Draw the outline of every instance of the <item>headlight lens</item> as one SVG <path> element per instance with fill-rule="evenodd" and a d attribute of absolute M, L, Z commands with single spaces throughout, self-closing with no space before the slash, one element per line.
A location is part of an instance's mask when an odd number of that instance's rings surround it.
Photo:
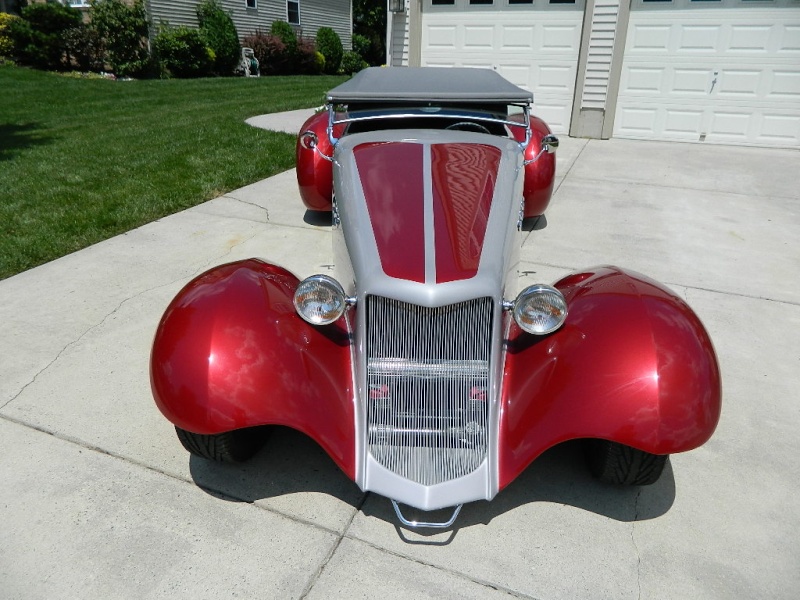
<path fill-rule="evenodd" d="M 296 289 L 293 300 L 295 308 L 300 317 L 312 325 L 327 325 L 337 320 L 344 312 L 346 308 L 346 299 L 342 286 L 334 279 L 325 275 L 313 275 L 302 281 Z"/>
<path fill-rule="evenodd" d="M 567 315 L 567 306 L 564 298 L 560 291 L 553 287 L 545 285 L 538 284 L 527 287 L 519 294 L 514 303 L 513 310 L 513 316 L 517 324 L 526 332 L 537 335 L 543 335 L 553 332 L 563 325 Z"/>

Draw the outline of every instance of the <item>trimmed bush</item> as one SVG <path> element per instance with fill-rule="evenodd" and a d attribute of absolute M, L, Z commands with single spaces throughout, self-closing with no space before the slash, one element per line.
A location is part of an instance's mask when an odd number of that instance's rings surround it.
<path fill-rule="evenodd" d="M 370 39 L 363 35 L 359 34 L 352 34 L 352 50 L 361 56 L 364 57 L 368 56 L 371 48 L 371 43 Z"/>
<path fill-rule="evenodd" d="M 20 63 L 40 69 L 59 70 L 69 67 L 70 62 L 64 38 L 65 31 L 82 25 L 82 17 L 80 11 L 74 8 L 57 3 L 38 3 L 24 7 L 21 12 L 21 19 L 9 21 L 7 28 L 8 36 L 13 40 L 14 48 L 13 55 Z"/>
<path fill-rule="evenodd" d="M 223 10 L 217 0 L 205 0 L 197 7 L 197 14 L 201 33 L 207 46 L 212 49 L 215 54 L 214 71 L 217 75 L 232 75 L 241 58 L 241 52 L 236 28 L 229 14 Z"/>
<path fill-rule="evenodd" d="M 8 57 L 12 56 L 14 48 L 14 43 L 8 32 L 12 22 L 20 19 L 18 16 L 7 13 L 0 12 L 0 58 Z"/>
<path fill-rule="evenodd" d="M 170 76 L 182 78 L 189 78 L 206 76 L 211 74 L 214 62 L 214 54 L 206 45 L 201 33 L 197 30 L 182 26 L 175 28 L 165 28 L 160 31 L 153 41 L 153 49 L 157 59 Z"/>
<path fill-rule="evenodd" d="M 293 27 L 288 23 L 284 21 L 276 21 L 272 23 L 270 34 L 279 38 L 280 38 L 285 47 L 289 60 L 293 60 L 297 53 L 298 49 L 298 42 L 296 33 Z"/>
<path fill-rule="evenodd" d="M 301 38 L 298 42 L 298 51 L 295 63 L 295 69 L 293 74 L 303 74 L 314 75 L 322 73 L 325 63 L 325 59 L 323 55 L 316 50 L 314 41 L 309 39 Z"/>
<path fill-rule="evenodd" d="M 152 74 L 152 64 L 148 47 L 149 25 L 143 0 L 135 0 L 131 6 L 121 0 L 92 0 L 90 6 L 90 22 L 101 42 L 103 49 L 103 59 L 117 76 L 144 76 Z"/>
<path fill-rule="evenodd" d="M 75 66 L 82 72 L 94 71 L 99 72 L 104 70 L 104 46 L 103 41 L 96 29 L 81 23 L 81 26 L 72 28 L 65 32 L 64 37 L 66 52 L 71 58 Z"/>
<path fill-rule="evenodd" d="M 260 65 L 260 71 L 262 75 L 278 75 L 288 72 L 289 64 L 287 57 L 287 51 L 284 43 L 279 37 L 257 30 L 254 34 L 246 36 L 243 41 L 243 45 L 252 49 Z"/>
<path fill-rule="evenodd" d="M 369 66 L 369 65 L 357 52 L 349 51 L 344 53 L 341 62 L 340 72 L 349 75 L 360 71 Z"/>
<path fill-rule="evenodd" d="M 328 27 L 322 27 L 317 31 L 316 40 L 316 48 L 325 58 L 325 72 L 331 74 L 336 74 L 339 70 L 340 64 L 342 60 L 344 50 L 340 39 L 337 33 L 332 29 Z"/>

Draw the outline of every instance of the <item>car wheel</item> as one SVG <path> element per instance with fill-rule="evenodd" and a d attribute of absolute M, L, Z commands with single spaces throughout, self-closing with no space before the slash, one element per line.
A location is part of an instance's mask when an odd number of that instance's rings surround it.
<path fill-rule="evenodd" d="M 245 461 L 252 457 L 265 443 L 267 435 L 265 428 L 258 427 L 235 430 L 218 434 L 197 434 L 175 427 L 178 438 L 186 450 L 192 454 L 199 457 L 220 462 L 237 463 Z"/>
<path fill-rule="evenodd" d="M 585 441 L 584 448 L 588 466 L 593 476 L 603 482 L 620 485 L 633 485 L 637 486 L 653 484 L 659 479 L 668 460 L 668 455 L 658 455 L 649 453 L 618 443 L 602 440 L 593 439 Z"/>

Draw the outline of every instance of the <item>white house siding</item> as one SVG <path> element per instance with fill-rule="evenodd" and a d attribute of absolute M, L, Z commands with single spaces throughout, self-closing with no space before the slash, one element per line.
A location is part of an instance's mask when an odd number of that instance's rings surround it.
<path fill-rule="evenodd" d="M 315 37 L 318 29 L 322 27 L 331 27 L 339 36 L 345 49 L 349 51 L 352 47 L 352 16 L 350 0 L 300 0 L 300 16 L 302 35 L 309 37 Z"/>
<path fill-rule="evenodd" d="M 326 26 L 331 27 L 340 37 L 345 48 L 350 49 L 352 41 L 352 21 L 350 0 L 300 0 L 300 30 L 302 35 L 314 38 L 319 27 Z M 221 0 L 220 5 L 231 15 L 240 38 L 250 35 L 258 30 L 268 32 L 273 22 L 278 20 L 287 21 L 286 0 L 258 0 L 256 9 L 247 9 L 245 0 Z M 156 30 L 162 22 L 174 26 L 198 27 L 196 12 L 200 0 L 147 0 L 148 13 Z"/>

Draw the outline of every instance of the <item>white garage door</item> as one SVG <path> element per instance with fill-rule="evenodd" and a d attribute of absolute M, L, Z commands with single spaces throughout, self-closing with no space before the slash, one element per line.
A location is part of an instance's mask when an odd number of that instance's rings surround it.
<path fill-rule="evenodd" d="M 541 117 L 557 132 L 568 132 L 575 85 L 585 0 L 424 0 L 422 15 L 422 36 L 421 65 L 426 66 L 492 67 L 510 81 L 534 93 L 534 112 Z"/>
<path fill-rule="evenodd" d="M 613 135 L 617 137 L 800 148 L 800 0 L 632 0 Z"/>

